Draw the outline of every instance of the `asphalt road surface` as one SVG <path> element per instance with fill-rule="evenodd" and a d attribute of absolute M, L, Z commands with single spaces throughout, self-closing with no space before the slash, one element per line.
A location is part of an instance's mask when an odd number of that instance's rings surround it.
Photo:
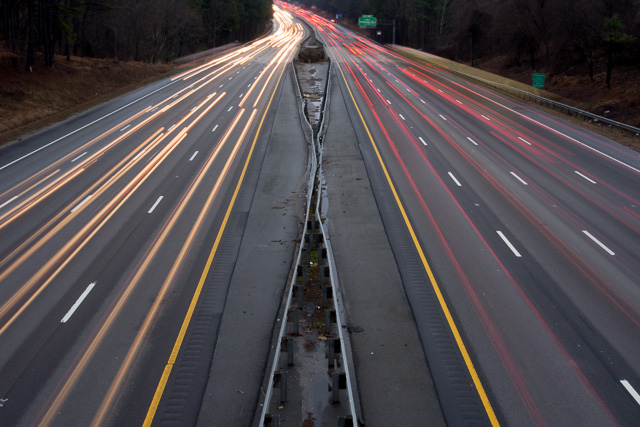
<path fill-rule="evenodd" d="M 380 210 L 392 210 L 383 216 L 429 361 L 447 423 L 454 426 L 466 423 L 522 426 L 533 425 L 634 426 L 640 419 L 640 246 L 640 155 L 611 141 L 430 66 L 419 51 L 387 50 L 318 16 L 294 10 L 314 26 L 331 57 Z M 432 315 L 434 303 L 442 315 Z"/>
<path fill-rule="evenodd" d="M 232 215 L 246 176 L 260 170 L 263 160 L 255 158 L 269 140 L 285 70 L 305 30 L 287 14 L 276 11 L 274 31 L 268 36 L 220 56 L 203 65 L 130 94 L 3 149 L 0 153 L 0 401 L 0 425 L 141 425 L 153 422 L 167 383 L 172 381 L 172 371 L 204 283 L 221 257 L 227 264 L 218 273 L 218 302 L 224 302 L 235 255 L 220 248 L 223 233 L 247 223 L 245 218 Z M 194 425 L 200 399 L 189 416 Z M 200 344 L 208 346 L 213 337 L 207 335 Z M 208 377 L 199 378 L 203 391 Z"/>

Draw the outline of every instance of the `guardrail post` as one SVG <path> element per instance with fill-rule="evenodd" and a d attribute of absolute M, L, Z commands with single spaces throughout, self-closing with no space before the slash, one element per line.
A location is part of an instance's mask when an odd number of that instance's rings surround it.
<path fill-rule="evenodd" d="M 333 310 L 331 310 L 326 309 L 324 315 L 325 331 L 325 335 L 329 335 L 331 332 L 331 327 L 334 322 L 335 324 L 336 318 L 336 311 L 332 309 Z"/>
<path fill-rule="evenodd" d="M 289 337 L 282 337 L 281 342 L 281 352 L 287 352 L 287 362 L 289 366 L 293 366 L 294 364 L 294 341 L 293 339 L 289 339 Z"/>
<path fill-rule="evenodd" d="M 322 290 L 322 300 L 321 305 L 322 303 L 322 308 L 326 308 L 327 306 L 327 300 L 333 298 L 333 293 L 332 286 L 330 285 L 323 285 Z"/>
<path fill-rule="evenodd" d="M 292 309 L 294 310 L 289 310 L 287 316 L 287 321 L 292 323 L 292 334 L 295 335 L 299 335 L 299 310 L 297 309 Z"/>
<path fill-rule="evenodd" d="M 349 415 L 345 416 L 338 417 L 338 427 L 354 427 L 353 417 Z"/>
<path fill-rule="evenodd" d="M 287 403 L 287 372 L 276 371 L 274 374 L 274 378 L 273 387 L 276 388 L 280 388 L 281 393 L 280 394 L 280 403 Z"/>
<path fill-rule="evenodd" d="M 266 413 L 264 423 L 264 427 L 279 427 L 279 415 L 275 415 L 267 414 Z"/>

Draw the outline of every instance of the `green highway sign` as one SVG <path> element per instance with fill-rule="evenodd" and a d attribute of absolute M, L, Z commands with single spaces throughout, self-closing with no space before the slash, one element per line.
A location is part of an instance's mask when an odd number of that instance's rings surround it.
<path fill-rule="evenodd" d="M 364 15 L 360 17 L 359 18 L 358 23 L 359 27 L 366 28 L 372 28 L 377 26 L 377 20 L 374 16 L 370 15 Z"/>
<path fill-rule="evenodd" d="M 532 76 L 532 86 L 538 88 L 544 88 L 546 75 L 542 74 L 534 73 Z"/>

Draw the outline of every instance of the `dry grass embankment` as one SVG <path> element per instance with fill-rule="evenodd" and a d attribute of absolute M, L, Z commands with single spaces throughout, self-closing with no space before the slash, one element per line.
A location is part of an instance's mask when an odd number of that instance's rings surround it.
<path fill-rule="evenodd" d="M 111 59 L 100 59 L 73 57 L 68 61 L 63 57 L 56 57 L 55 68 L 35 67 L 32 73 L 24 71 L 24 63 L 19 63 L 18 68 L 13 68 L 9 59 L 0 60 L 0 145 L 18 138 L 23 134 L 40 128 L 115 97 L 169 74 L 174 67 L 166 64 L 150 64 L 135 62 L 123 62 Z"/>

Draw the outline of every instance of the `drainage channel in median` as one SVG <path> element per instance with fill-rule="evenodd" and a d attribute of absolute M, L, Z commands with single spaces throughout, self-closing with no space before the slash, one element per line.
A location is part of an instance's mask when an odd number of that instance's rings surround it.
<path fill-rule="evenodd" d="M 357 426 L 359 404 L 354 396 L 356 389 L 347 334 L 343 334 L 344 315 L 332 253 L 321 215 L 322 188 L 319 184 L 322 180 L 320 143 L 323 126 L 323 111 L 326 104 L 327 88 L 330 65 L 328 61 L 306 64 L 297 63 L 295 68 L 302 105 L 313 140 L 312 170 L 309 182 L 311 193 L 308 197 L 307 211 L 293 276 L 288 288 L 277 339 L 273 344 L 272 364 L 267 372 L 268 380 L 261 407 L 260 426 L 301 426 L 305 427 L 324 426 Z"/>

